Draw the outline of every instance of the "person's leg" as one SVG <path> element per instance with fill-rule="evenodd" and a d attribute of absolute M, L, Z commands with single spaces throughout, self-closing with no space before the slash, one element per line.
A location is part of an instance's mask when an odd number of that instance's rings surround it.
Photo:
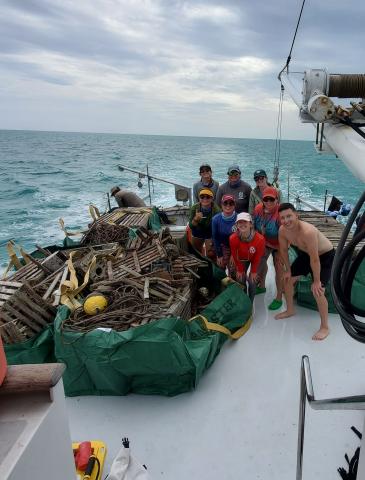
<path fill-rule="evenodd" d="M 286 298 L 287 309 L 283 312 L 276 315 L 275 314 L 275 319 L 282 319 L 290 317 L 294 315 L 295 314 L 294 305 L 294 286 L 296 282 L 299 278 L 299 276 L 295 276 L 297 277 L 291 277 L 283 282 L 284 284 L 285 300 Z"/>
<path fill-rule="evenodd" d="M 268 272 L 267 259 L 266 255 L 265 255 L 261 258 L 260 263 L 258 269 L 259 282 L 258 286 L 263 289 L 266 288 L 265 285 L 267 273 Z"/>
<path fill-rule="evenodd" d="M 193 248 L 195 248 L 199 253 L 203 255 L 203 253 L 204 239 L 203 239 L 196 237 L 193 236 L 192 239 L 192 244 Z"/>
<path fill-rule="evenodd" d="M 318 308 L 320 316 L 320 328 L 312 337 L 313 340 L 322 340 L 326 338 L 329 334 L 328 317 L 328 303 L 325 294 L 315 298 Z"/>
<path fill-rule="evenodd" d="M 217 260 L 216 259 L 216 256 L 212 239 L 206 239 L 205 242 L 206 256 L 212 260 L 213 261 Z"/>
<path fill-rule="evenodd" d="M 274 251 L 272 252 L 275 271 L 276 294 L 276 296 L 273 300 L 268 307 L 269 310 L 276 310 L 282 307 L 283 286 L 283 279 L 282 281 L 283 273 L 283 269 L 282 265 L 278 251 Z"/>
<path fill-rule="evenodd" d="M 249 276 L 248 275 L 246 279 L 247 285 L 247 293 L 252 303 L 253 303 L 256 291 L 256 283 L 251 280 Z"/>

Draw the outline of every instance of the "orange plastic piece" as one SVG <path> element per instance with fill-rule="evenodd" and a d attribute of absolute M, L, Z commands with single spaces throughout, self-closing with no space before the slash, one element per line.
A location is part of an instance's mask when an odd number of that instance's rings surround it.
<path fill-rule="evenodd" d="M 7 362 L 4 349 L 1 338 L 1 334 L 0 336 L 0 385 L 2 384 L 7 372 Z"/>

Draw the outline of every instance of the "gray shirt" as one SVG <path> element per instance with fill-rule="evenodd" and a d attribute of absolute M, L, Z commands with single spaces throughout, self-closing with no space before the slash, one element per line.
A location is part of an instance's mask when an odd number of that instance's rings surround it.
<path fill-rule="evenodd" d="M 145 207 L 146 205 L 145 203 L 139 196 L 132 192 L 124 190 L 119 190 L 114 196 L 115 199 L 119 207 Z"/>
<path fill-rule="evenodd" d="M 206 188 L 210 189 L 213 193 L 214 195 L 214 199 L 216 199 L 216 195 L 218 190 L 219 184 L 216 180 L 212 180 L 212 184 L 209 185 L 211 186 L 204 185 L 201 180 L 200 180 L 193 185 L 193 199 L 194 203 L 199 203 L 199 193 L 202 189 Z"/>
<path fill-rule="evenodd" d="M 251 186 L 247 183 L 241 180 L 240 180 L 238 184 L 234 186 L 230 186 L 229 181 L 219 186 L 216 198 L 216 203 L 220 206 L 223 195 L 232 195 L 235 199 L 236 204 L 235 211 L 238 213 L 244 212 L 248 212 L 250 194 L 252 190 Z"/>

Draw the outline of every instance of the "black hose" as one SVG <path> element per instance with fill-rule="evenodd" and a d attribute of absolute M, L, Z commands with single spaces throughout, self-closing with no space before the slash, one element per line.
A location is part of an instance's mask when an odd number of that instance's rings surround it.
<path fill-rule="evenodd" d="M 365 230 L 358 232 L 350 242 L 345 246 L 348 236 L 355 221 L 358 213 L 365 202 L 365 191 L 364 191 L 352 212 L 344 230 L 337 248 L 334 260 L 331 277 L 331 291 L 335 306 L 341 318 L 342 323 L 347 333 L 353 338 L 365 344 L 365 323 L 355 318 L 355 314 L 360 317 L 365 317 L 365 310 L 352 304 L 351 299 L 351 290 L 357 272 L 365 257 L 365 244 L 355 256 L 354 252 L 358 244 L 365 239 Z"/>

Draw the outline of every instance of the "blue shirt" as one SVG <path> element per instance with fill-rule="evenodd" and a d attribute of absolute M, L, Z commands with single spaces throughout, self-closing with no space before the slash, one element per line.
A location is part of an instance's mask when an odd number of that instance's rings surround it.
<path fill-rule="evenodd" d="M 229 238 L 231 234 L 235 231 L 234 228 L 236 222 L 237 214 L 235 211 L 233 218 L 229 220 L 227 220 L 224 218 L 222 213 L 219 213 L 214 216 L 212 220 L 212 237 L 216 253 L 219 258 L 223 256 L 222 244 L 229 247 Z"/>

